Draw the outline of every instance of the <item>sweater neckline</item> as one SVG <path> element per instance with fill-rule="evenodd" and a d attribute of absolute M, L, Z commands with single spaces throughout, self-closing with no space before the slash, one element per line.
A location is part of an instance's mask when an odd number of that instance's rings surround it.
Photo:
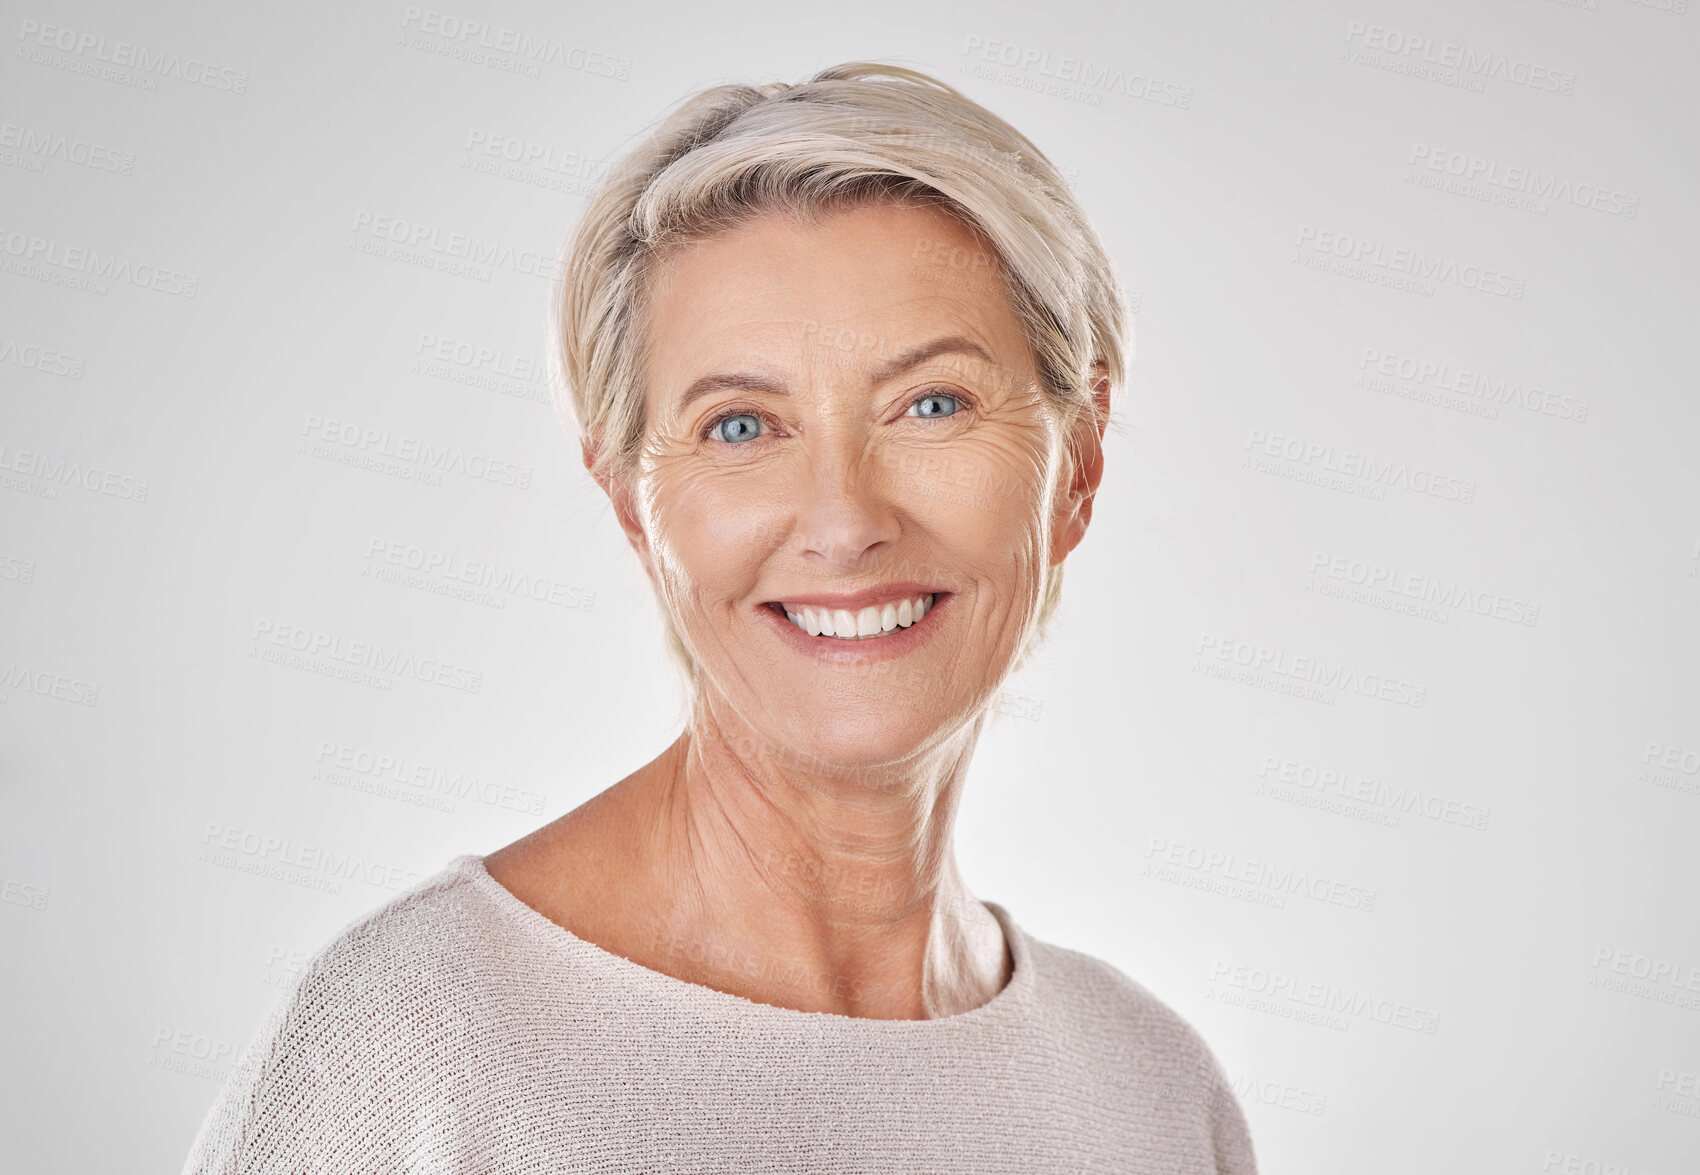
<path fill-rule="evenodd" d="M 482 854 L 467 853 L 452 859 L 448 871 L 460 874 L 533 933 L 559 945 L 575 958 L 603 973 L 636 985 L 657 997 L 681 1000 L 705 1009 L 719 1008 L 780 1023 L 827 1025 L 842 1032 L 883 1035 L 928 1034 L 1007 1023 L 1020 1018 L 1030 1004 L 1037 979 L 1030 943 L 1005 907 L 996 902 L 981 899 L 1001 927 L 1013 961 L 1010 978 L 996 995 L 979 1007 L 949 1016 L 920 1020 L 853 1017 L 833 1012 L 800 1010 L 765 1003 L 659 972 L 579 937 L 518 898 L 487 871 Z"/>

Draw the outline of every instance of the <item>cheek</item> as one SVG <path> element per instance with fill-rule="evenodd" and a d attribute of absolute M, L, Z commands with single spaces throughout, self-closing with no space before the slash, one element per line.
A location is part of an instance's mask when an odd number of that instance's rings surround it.
<path fill-rule="evenodd" d="M 881 457 L 894 494 L 907 514 L 923 522 L 924 528 L 960 557 L 976 563 L 1025 564 L 1042 545 L 1046 528 L 1046 453 L 1042 438 L 1010 429 L 961 440 L 951 445 L 892 446 Z"/>
<path fill-rule="evenodd" d="M 657 467 L 646 475 L 644 524 L 657 567 L 670 597 L 676 601 L 695 600 L 700 605 L 741 592 L 755 580 L 765 561 L 783 537 L 786 523 L 781 481 L 772 470 L 716 468 L 678 462 Z"/>

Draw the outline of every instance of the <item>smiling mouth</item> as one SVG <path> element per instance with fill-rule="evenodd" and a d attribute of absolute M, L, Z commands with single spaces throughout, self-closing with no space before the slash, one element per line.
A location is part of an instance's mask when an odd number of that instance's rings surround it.
<path fill-rule="evenodd" d="M 928 593 L 853 610 L 772 602 L 768 606 L 781 613 L 794 625 L 811 636 L 832 638 L 846 641 L 879 639 L 919 622 L 933 607 L 940 593 Z"/>

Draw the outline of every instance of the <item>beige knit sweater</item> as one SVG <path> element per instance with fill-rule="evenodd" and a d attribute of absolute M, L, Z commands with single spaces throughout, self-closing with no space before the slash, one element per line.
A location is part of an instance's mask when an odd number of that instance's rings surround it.
<path fill-rule="evenodd" d="M 688 1172 L 1022 1173 L 1134 1172 L 1167 1175 L 1255 1175 L 1253 1152 L 1240 1107 L 1206 1044 L 1177 1014 L 1109 963 L 1026 936 L 1001 905 L 987 901 L 1012 947 L 1013 977 L 987 1005 L 934 1021 L 877 1020 L 773 1007 L 653 971 L 573 935 L 522 903 L 469 854 L 347 928 L 313 958 L 249 1044 L 201 1127 L 185 1175 L 457 1173 Z"/>

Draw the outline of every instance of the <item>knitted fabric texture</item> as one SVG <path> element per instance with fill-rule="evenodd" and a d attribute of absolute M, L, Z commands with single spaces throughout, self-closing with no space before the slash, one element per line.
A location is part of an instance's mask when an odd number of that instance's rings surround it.
<path fill-rule="evenodd" d="M 578 938 L 520 901 L 469 854 L 348 927 L 311 959 L 245 1049 L 196 1136 L 184 1175 L 301 1175 L 305 1173 L 563 1175 L 570 1172 L 1149 1173 L 1168 1175 L 1255 1175 L 1254 1153 L 1240 1106 L 1212 1054 L 1191 1025 L 1139 984 L 1105 961 L 1028 937 L 998 903 L 984 902 L 1002 926 L 1014 960 L 1011 980 L 988 1004 L 934 1020 L 877 1020 L 775 1007 L 665 975 Z"/>

